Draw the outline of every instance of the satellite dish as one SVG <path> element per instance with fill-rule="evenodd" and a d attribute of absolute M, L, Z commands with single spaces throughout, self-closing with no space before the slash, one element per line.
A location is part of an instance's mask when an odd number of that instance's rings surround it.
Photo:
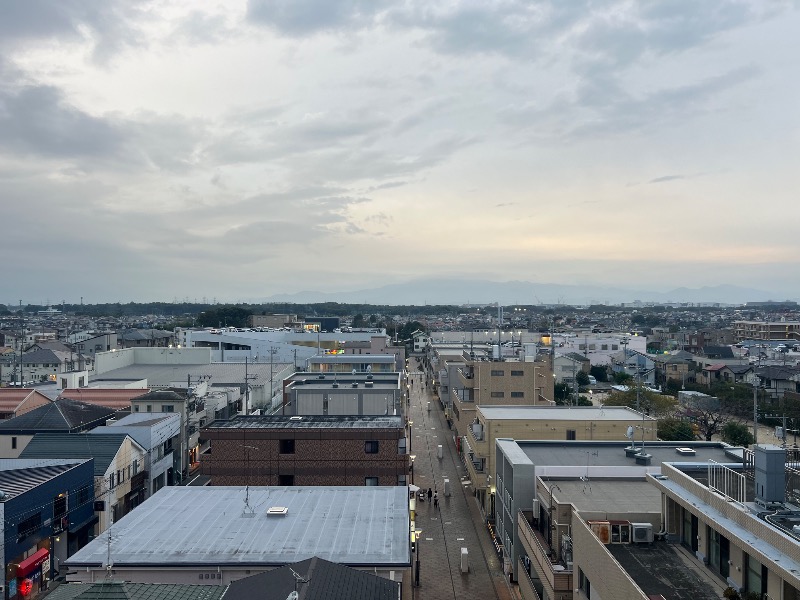
<path fill-rule="evenodd" d="M 357 372 L 355 368 L 353 368 L 352 373 L 352 375 L 356 375 Z"/>
<path fill-rule="evenodd" d="M 372 369 L 372 367 L 373 366 L 369 365 L 367 367 L 367 372 L 370 373 L 371 373 Z"/>
<path fill-rule="evenodd" d="M 626 437 L 629 439 L 632 439 L 635 431 L 633 426 L 628 426 L 626 433 Z"/>

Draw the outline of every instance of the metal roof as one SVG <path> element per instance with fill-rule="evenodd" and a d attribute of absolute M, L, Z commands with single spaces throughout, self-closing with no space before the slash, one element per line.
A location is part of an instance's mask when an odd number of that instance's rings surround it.
<path fill-rule="evenodd" d="M 407 487 L 249 487 L 249 505 L 256 514 L 245 516 L 246 488 L 217 486 L 197 487 L 163 487 L 126 517 L 110 527 L 111 540 L 110 553 L 116 566 L 180 566 L 283 565 L 315 556 L 350 566 L 405 567 L 410 565 L 410 519 Z M 71 568 L 101 566 L 105 564 L 108 551 L 107 536 L 92 541 L 65 562 Z M 288 507 L 288 513 L 282 516 L 266 516 L 269 507 Z"/>
<path fill-rule="evenodd" d="M 403 419 L 399 416 L 342 416 L 320 415 L 292 416 L 275 416 L 239 415 L 227 421 L 216 421 L 209 425 L 209 429 L 313 429 L 395 429 L 404 427 Z"/>
<path fill-rule="evenodd" d="M 127 435 L 123 433 L 117 434 L 99 434 L 73 433 L 57 434 L 39 433 L 34 436 L 22 452 L 19 458 L 57 458 L 61 457 L 80 458 L 94 458 L 94 476 L 103 476 L 119 450 Z"/>
<path fill-rule="evenodd" d="M 84 462 L 87 459 L 57 459 L 49 460 L 1 459 L 0 464 L 0 490 L 8 495 L 0 499 L 0 501 L 5 501 L 24 493 L 45 482 L 50 480 Z"/>
<path fill-rule="evenodd" d="M 186 382 L 189 375 L 193 381 L 197 381 L 202 376 L 209 375 L 211 378 L 209 382 L 212 386 L 244 386 L 246 369 L 251 385 L 268 385 L 270 381 L 270 363 L 259 362 L 245 363 L 221 362 L 223 363 L 159 365 L 149 364 L 139 364 L 122 367 L 89 377 L 90 384 L 95 384 L 105 381 L 135 381 L 146 380 L 150 388 L 168 386 L 176 382 Z M 274 362 L 272 366 L 272 375 L 275 379 L 282 370 L 292 363 L 280 363 Z"/>

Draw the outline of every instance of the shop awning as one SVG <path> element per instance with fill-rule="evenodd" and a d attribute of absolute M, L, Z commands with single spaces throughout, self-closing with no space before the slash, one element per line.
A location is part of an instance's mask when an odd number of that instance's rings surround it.
<path fill-rule="evenodd" d="M 18 564 L 16 577 L 24 577 L 36 570 L 47 558 L 49 555 L 49 549 L 45 548 L 42 548 L 32 555 Z"/>

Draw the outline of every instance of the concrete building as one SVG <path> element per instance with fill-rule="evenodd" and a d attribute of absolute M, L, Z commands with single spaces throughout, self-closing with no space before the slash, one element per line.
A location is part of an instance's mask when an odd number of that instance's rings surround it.
<path fill-rule="evenodd" d="M 278 329 L 286 327 L 292 327 L 298 323 L 298 318 L 296 314 L 270 314 L 258 315 L 254 314 L 250 316 L 250 323 L 251 327 L 262 328 L 269 328 Z"/>
<path fill-rule="evenodd" d="M 406 487 L 178 487 L 163 489 L 126 518 L 112 526 L 111 556 L 116 576 L 128 582 L 229 584 L 233 581 L 315 556 L 400 582 L 403 600 L 411 599 L 411 558 L 409 498 Z M 106 539 L 96 539 L 67 561 L 70 581 L 90 582 L 105 578 L 109 554 Z"/>
<path fill-rule="evenodd" d="M 537 476 L 547 480 L 555 478 L 584 478 L 590 480 L 606 478 L 627 479 L 641 479 L 649 473 L 660 474 L 664 463 L 676 460 L 707 467 L 709 459 L 722 464 L 742 464 L 741 448 L 731 448 L 722 443 L 708 442 L 644 442 L 643 447 L 640 441 L 641 429 L 634 429 L 635 446 L 628 442 L 602 441 L 517 441 L 510 439 L 495 439 L 496 469 L 492 490 L 495 500 L 495 537 L 507 571 L 516 580 L 521 551 L 518 518 L 519 511 L 532 509 L 535 500 L 540 501 L 536 489 Z M 571 589 L 566 581 L 562 581 L 557 593 L 568 594 Z M 540 519 L 544 518 L 537 507 Z"/>
<path fill-rule="evenodd" d="M 625 407 L 583 407 L 543 406 L 481 406 L 477 407 L 475 421 L 466 431 L 459 444 L 473 489 L 483 513 L 493 519 L 495 512 L 491 490 L 496 457 L 495 440 L 500 438 L 526 440 L 596 440 L 623 441 L 630 426 L 641 432 L 644 423 L 644 437 L 648 442 L 656 439 L 657 420 Z"/>
<path fill-rule="evenodd" d="M 369 372 L 376 373 L 383 373 L 398 372 L 395 355 L 374 354 L 326 354 L 328 355 L 313 356 L 307 360 L 307 368 L 308 372 L 323 373 L 365 373 Z"/>
<path fill-rule="evenodd" d="M 4 598 L 14 599 L 22 597 L 32 599 L 39 597 L 53 579 L 54 572 L 66 558 L 88 543 L 93 525 L 96 520 L 92 509 L 93 465 L 90 459 L 71 459 L 33 460 L 0 460 L 0 521 L 2 525 L 0 551 L 4 573 Z"/>
<path fill-rule="evenodd" d="M 296 373 L 284 382 L 284 405 L 281 410 L 281 414 L 290 415 L 404 415 L 405 390 L 401 389 L 401 375 L 397 373 L 362 373 L 353 374 L 349 373 L 336 374 Z"/>
<path fill-rule="evenodd" d="M 450 403 L 446 407 L 446 414 L 453 423 L 456 436 L 464 436 L 475 419 L 475 412 L 478 406 L 491 405 L 552 405 L 554 396 L 553 374 L 546 362 L 502 361 L 478 352 L 463 351 L 463 367 L 457 368 L 457 381 L 451 381 Z"/>
<path fill-rule="evenodd" d="M 209 452 L 201 455 L 201 473 L 210 477 L 210 485 L 350 486 L 370 485 L 391 486 L 407 484 L 410 462 L 406 444 L 406 432 L 402 418 L 398 416 L 239 416 L 229 421 L 213 422 L 202 433 L 210 442 Z"/>
<path fill-rule="evenodd" d="M 694 555 L 689 567 L 706 570 L 734 589 L 776 599 L 795 600 L 800 599 L 800 537 L 794 527 L 800 517 L 800 507 L 797 503 L 798 474 L 791 466 L 797 460 L 796 456 L 788 457 L 785 449 L 774 446 L 756 446 L 754 455 L 748 451 L 748 463 L 754 468 L 755 487 L 740 469 L 732 470 L 721 469 L 699 471 L 688 469 L 679 462 L 663 465 L 661 477 L 651 477 L 650 482 L 663 494 L 665 505 L 665 526 L 668 533 Z"/>
<path fill-rule="evenodd" d="M 790 341 L 795 342 L 800 341 L 800 322 L 796 321 L 752 321 L 740 320 L 733 323 L 736 342 L 740 342 L 748 340 L 779 341 L 785 342 Z"/>
<path fill-rule="evenodd" d="M 622 351 L 646 353 L 647 343 L 647 337 L 640 335 L 630 335 L 623 333 L 588 333 L 575 333 L 566 334 L 558 333 L 554 334 L 552 339 L 556 353 L 566 354 L 572 352 L 583 355 L 590 360 L 592 366 L 602 366 L 611 365 L 612 357 Z"/>

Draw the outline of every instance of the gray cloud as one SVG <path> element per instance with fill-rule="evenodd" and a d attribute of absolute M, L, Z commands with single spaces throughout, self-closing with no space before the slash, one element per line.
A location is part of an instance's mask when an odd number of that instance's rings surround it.
<path fill-rule="evenodd" d="M 683 175 L 666 175 L 668 176 L 663 176 L 652 179 L 647 182 L 651 184 L 673 181 L 687 178 Z"/>
<path fill-rule="evenodd" d="M 366 27 L 373 24 L 377 15 L 382 8 L 390 4 L 387 0 L 249 0 L 247 12 L 248 18 L 254 23 L 267 25 L 276 28 L 286 35 L 300 36 L 322 31 L 328 31 Z"/>

